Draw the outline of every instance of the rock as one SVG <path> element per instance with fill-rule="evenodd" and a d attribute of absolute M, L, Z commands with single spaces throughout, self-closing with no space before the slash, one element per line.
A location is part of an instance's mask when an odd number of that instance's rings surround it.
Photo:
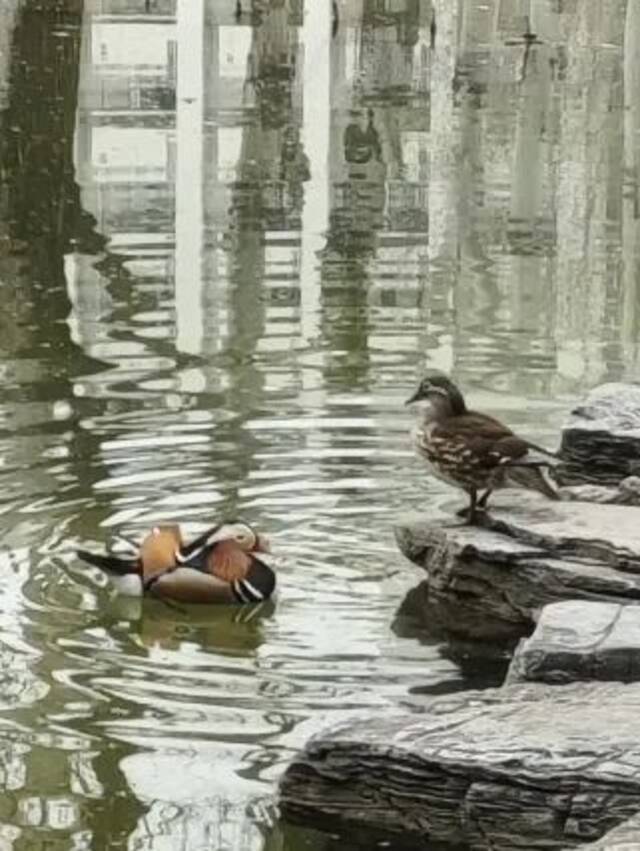
<path fill-rule="evenodd" d="M 640 510 L 614 505 L 596 505 L 581 503 L 559 503 L 542 498 L 535 494 L 521 492 L 517 496 L 505 497 L 500 501 L 496 500 L 483 523 L 488 529 L 502 533 L 517 541 L 543 548 L 547 553 L 555 556 L 595 560 L 622 570 L 640 573 Z"/>
<path fill-rule="evenodd" d="M 516 651 L 508 673 L 507 682 L 532 681 L 551 683 L 565 683 L 578 680 L 615 680 L 627 682 L 640 680 L 640 606 L 580 601 L 566 601 L 544 606 L 533 636 L 522 641 Z"/>
<path fill-rule="evenodd" d="M 407 521 L 395 529 L 399 548 L 408 558 L 427 570 L 430 604 L 459 611 L 459 620 L 451 618 L 451 632 L 469 637 L 475 635 L 487 639 L 511 634 L 521 636 L 531 631 L 539 609 L 550 603 L 572 599 L 598 600 L 619 603 L 640 600 L 640 509 L 619 506 L 549 501 L 531 492 L 505 490 L 493 501 L 483 529 L 454 523 L 448 526 L 432 524 L 424 520 Z M 478 632 L 478 624 L 486 628 L 484 633 Z"/>
<path fill-rule="evenodd" d="M 634 475 L 624 479 L 619 483 L 618 488 L 620 495 L 619 501 L 625 504 L 640 504 L 640 477 Z"/>
<path fill-rule="evenodd" d="M 618 827 L 608 832 L 601 840 L 581 846 L 581 851 L 637 851 L 640 847 L 640 814 L 628 820 Z"/>
<path fill-rule="evenodd" d="M 293 760 L 281 781 L 281 808 L 288 820 L 322 823 L 327 830 L 332 822 L 361 824 L 438 841 L 467 842 L 472 849 L 498 851 L 510 849 L 565 849 L 596 839 L 640 810 L 640 684 L 588 683 L 561 687 L 538 684 L 517 685 L 480 692 L 467 692 L 432 700 L 423 713 L 354 718 L 313 738 Z"/>
<path fill-rule="evenodd" d="M 567 424 L 563 430 L 560 453 L 564 462 L 557 472 L 562 481 L 583 481 L 614 485 L 622 479 L 640 472 L 640 384 L 609 383 L 596 388 L 589 394 L 585 402 L 574 409 Z"/>
<path fill-rule="evenodd" d="M 608 486 L 588 484 L 562 486 L 558 488 L 561 499 L 567 500 L 589 502 L 625 505 L 640 505 L 640 476 L 629 476 L 614 486 Z"/>
<path fill-rule="evenodd" d="M 524 628 L 521 621 L 505 621 L 500 615 L 489 612 L 478 603 L 478 598 L 457 597 L 453 594 L 443 596 L 437 589 L 433 589 L 427 579 L 408 591 L 396 613 L 394 625 L 407 617 L 412 619 L 414 624 L 418 624 L 422 634 L 426 633 L 432 641 L 437 638 L 446 640 L 447 647 L 451 647 L 455 644 L 465 648 L 471 646 L 478 648 L 485 659 L 497 650 L 503 658 L 507 649 L 514 651 L 524 632 L 529 634 L 528 621 Z"/>

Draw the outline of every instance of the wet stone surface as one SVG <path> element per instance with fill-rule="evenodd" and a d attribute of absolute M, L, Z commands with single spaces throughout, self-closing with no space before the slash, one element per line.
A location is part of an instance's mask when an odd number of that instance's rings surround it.
<path fill-rule="evenodd" d="M 637 815 L 624 822 L 623 824 L 611 830 L 600 840 L 582 846 L 583 851 L 636 851 L 640 846 L 640 815 Z"/>
<path fill-rule="evenodd" d="M 317 817 L 378 824 L 385 828 L 448 842 L 466 842 L 472 849 L 639 848 L 640 756 L 636 743 L 640 697 L 640 536 L 640 386 L 607 385 L 592 392 L 585 403 L 574 410 L 562 440 L 563 463 L 557 471 L 561 500 L 555 503 L 524 491 L 497 494 L 479 527 L 414 518 L 396 527 L 396 539 L 403 554 L 426 571 L 427 579 L 407 596 L 406 608 L 421 606 L 435 629 L 471 639 L 505 640 L 534 631 L 518 643 L 504 687 L 431 700 L 422 715 L 353 720 L 316 737 L 291 765 L 282 782 L 283 810 L 293 819 Z"/>
<path fill-rule="evenodd" d="M 598 482 L 604 484 L 615 484 L 624 477 L 636 474 L 640 471 L 640 384 L 609 383 L 593 389 L 584 402 L 574 408 L 563 430 L 561 452 L 564 463 L 560 472 L 563 479 Z"/>
<path fill-rule="evenodd" d="M 534 634 L 521 642 L 515 653 L 506 682 L 533 681 L 561 684 L 577 680 L 613 680 L 625 682 L 640 680 L 640 606 L 581 601 L 567 601 L 546 606 L 542 611 Z"/>
<path fill-rule="evenodd" d="M 615 504 L 633 506 L 640 506 L 640 477 L 634 475 L 624 478 L 615 486 L 592 484 L 575 484 L 559 487 L 559 492 L 561 499 L 569 501 L 576 501 L 606 504 Z"/>
<path fill-rule="evenodd" d="M 637 508 L 569 502 L 550 502 L 534 494 L 514 491 L 498 496 L 482 528 L 456 524 L 437 524 L 418 519 L 408 520 L 396 528 L 396 539 L 403 554 L 426 570 L 430 602 L 458 608 L 459 618 L 451 621 L 451 629 L 455 634 L 487 638 L 502 637 L 509 632 L 522 635 L 532 630 L 541 607 L 561 600 L 583 599 L 619 603 L 640 601 L 640 512 Z"/>
<path fill-rule="evenodd" d="M 570 848 L 598 838 L 637 812 L 640 795 L 640 685 L 589 683 L 559 687 L 537 684 L 517 685 L 432 700 L 421 715 L 353 719 L 312 739 L 290 765 L 281 784 L 281 804 L 287 817 L 362 822 L 451 842 L 467 841 L 472 849 L 505 849 Z"/>

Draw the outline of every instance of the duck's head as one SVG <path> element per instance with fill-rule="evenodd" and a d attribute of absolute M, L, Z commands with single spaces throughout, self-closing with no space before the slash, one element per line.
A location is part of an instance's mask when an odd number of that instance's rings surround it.
<path fill-rule="evenodd" d="M 439 373 L 434 373 L 423 378 L 414 394 L 404 404 L 410 404 L 425 401 L 429 402 L 434 412 L 449 416 L 464 414 L 467 409 L 462 394 L 456 385 L 446 375 Z"/>
<path fill-rule="evenodd" d="M 243 521 L 236 521 L 221 524 L 207 540 L 207 544 L 210 545 L 225 541 L 233 541 L 239 548 L 245 552 L 255 552 L 270 553 L 271 551 L 269 539 L 264 535 L 260 534 L 247 523 Z"/>

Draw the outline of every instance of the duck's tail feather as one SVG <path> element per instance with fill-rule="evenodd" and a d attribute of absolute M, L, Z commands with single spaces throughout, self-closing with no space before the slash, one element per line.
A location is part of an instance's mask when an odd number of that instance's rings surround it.
<path fill-rule="evenodd" d="M 83 561 L 91 565 L 99 568 L 108 573 L 114 574 L 122 576 L 134 573 L 138 573 L 137 563 L 135 559 L 125 559 L 110 555 L 102 555 L 93 553 L 83 550 L 77 550 L 76 555 Z"/>
<path fill-rule="evenodd" d="M 524 463 L 519 464 L 515 463 L 506 465 L 505 472 L 505 485 L 510 486 L 529 489 L 537 491 L 541 493 L 550 499 L 556 500 L 560 499 L 560 495 L 554 486 L 548 472 L 548 465 L 537 462 L 529 463 Z"/>
<path fill-rule="evenodd" d="M 107 547 L 109 553 L 121 557 L 126 554 L 130 555 L 133 558 L 137 558 L 140 551 L 140 543 L 137 543 L 125 535 L 119 534 L 116 535 L 108 542 Z"/>
<path fill-rule="evenodd" d="M 540 456 L 539 463 L 545 463 L 548 465 L 553 465 L 558 464 L 562 460 L 558 453 L 554 452 L 529 441 L 525 441 L 528 448 Z"/>

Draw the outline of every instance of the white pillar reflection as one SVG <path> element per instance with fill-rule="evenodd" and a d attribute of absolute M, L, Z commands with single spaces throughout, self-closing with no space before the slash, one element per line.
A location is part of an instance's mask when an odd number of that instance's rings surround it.
<path fill-rule="evenodd" d="M 204 332 L 202 294 L 203 279 L 202 268 L 203 246 L 203 137 L 204 101 L 204 0 L 177 0 L 177 35 L 178 49 L 176 99 L 176 173 L 175 214 L 176 247 L 175 254 L 175 297 L 177 332 L 176 347 L 180 351 L 196 354 L 201 351 Z"/>
<path fill-rule="evenodd" d="M 638 275 L 639 265 L 640 227 L 638 215 L 638 200 L 640 191 L 640 0 L 629 0 L 626 13 L 624 40 L 624 162 L 625 185 L 622 197 L 623 221 L 623 301 L 621 333 L 624 344 L 631 347 L 627 352 L 626 362 L 630 364 L 638 360 L 638 321 L 640 286 Z"/>
<path fill-rule="evenodd" d="M 457 250 L 457 188 L 456 183 L 459 169 L 456 151 L 456 120 L 453 83 L 455 74 L 459 20 L 459 3 L 451 0 L 434 0 L 433 5 L 437 23 L 437 47 L 432 54 L 430 112 L 430 178 L 428 194 L 429 218 L 428 254 L 431 260 L 443 257 L 455 257 Z"/>
<path fill-rule="evenodd" d="M 320 294 L 320 273 L 317 254 L 323 246 L 328 223 L 329 194 L 328 170 L 330 114 L 330 56 L 331 34 L 331 2 L 314 2 L 306 5 L 302 35 L 304 48 L 303 97 L 303 146 L 309 159 L 311 178 L 306 184 L 302 234 L 301 303 L 301 331 L 303 339 L 308 340 L 316 336 L 319 330 Z"/>

